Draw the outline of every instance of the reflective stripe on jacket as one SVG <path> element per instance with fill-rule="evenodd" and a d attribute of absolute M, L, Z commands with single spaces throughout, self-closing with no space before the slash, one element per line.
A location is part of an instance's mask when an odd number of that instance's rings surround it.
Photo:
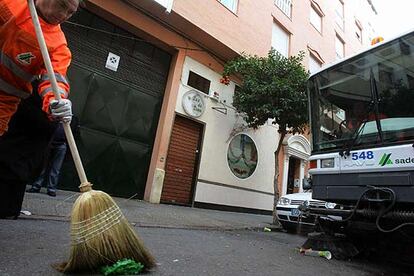
<path fill-rule="evenodd" d="M 10 97 L 27 98 L 30 94 L 32 90 L 31 82 L 40 76 L 39 93 L 44 99 L 43 110 L 48 111 L 48 102 L 53 96 L 49 79 L 46 77 L 47 73 L 36 37 L 34 28 L 26 0 L 0 0 L 0 119 L 3 117 L 12 116 L 11 111 L 17 109 L 6 105 L 15 104 L 16 101 L 10 101 Z M 66 79 L 66 75 L 67 69 L 71 61 L 71 54 L 68 48 L 65 37 L 59 25 L 51 25 L 39 18 L 52 63 L 55 72 L 62 97 L 67 98 L 69 91 L 69 85 Z"/>

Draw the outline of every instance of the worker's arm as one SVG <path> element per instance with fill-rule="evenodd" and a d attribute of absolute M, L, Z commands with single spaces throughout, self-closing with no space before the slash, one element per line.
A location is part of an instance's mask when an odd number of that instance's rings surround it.
<path fill-rule="evenodd" d="M 71 108 L 71 104 L 68 99 L 70 87 L 69 83 L 66 76 L 67 69 L 70 64 L 71 60 L 71 54 L 69 50 L 66 45 L 61 45 L 63 46 L 59 47 L 50 54 L 52 64 L 57 82 L 60 95 L 62 100 L 58 103 L 55 99 L 49 77 L 45 68 L 41 70 L 41 78 L 39 86 L 39 93 L 43 100 L 42 110 L 46 112 L 51 114 L 56 119 L 67 119 L 72 115 Z"/>
<path fill-rule="evenodd" d="M 0 26 L 2 26 L 12 17 L 12 13 L 10 10 L 10 5 L 12 4 L 12 0 L 0 0 Z"/>

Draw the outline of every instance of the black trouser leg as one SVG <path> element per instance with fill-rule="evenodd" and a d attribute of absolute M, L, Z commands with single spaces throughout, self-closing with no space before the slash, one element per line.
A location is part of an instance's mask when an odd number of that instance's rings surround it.
<path fill-rule="evenodd" d="M 37 92 L 34 90 L 32 96 L 26 99 L 21 101 L 17 111 L 13 116 L 10 122 L 8 131 L 2 136 L 0 136 L 0 216 L 4 217 L 19 216 L 23 200 L 26 184 L 32 182 L 40 173 L 44 163 L 44 159 L 47 148 L 55 129 L 55 124 L 50 122 L 47 116 L 41 109 L 42 101 Z"/>
<path fill-rule="evenodd" d="M 26 185 L 23 181 L 18 181 L 12 180 L 14 181 L 8 181 L 4 183 L 0 183 L 0 218 L 17 218 L 20 213 L 23 201 Z"/>

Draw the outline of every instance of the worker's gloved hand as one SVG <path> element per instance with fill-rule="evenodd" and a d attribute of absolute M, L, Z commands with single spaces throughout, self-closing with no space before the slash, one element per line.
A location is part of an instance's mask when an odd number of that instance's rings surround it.
<path fill-rule="evenodd" d="M 50 109 L 50 113 L 53 120 L 66 122 L 70 122 L 72 118 L 72 105 L 71 101 L 67 99 L 63 99 L 57 100 L 54 99 L 50 101 L 50 106 L 49 104 Z"/>

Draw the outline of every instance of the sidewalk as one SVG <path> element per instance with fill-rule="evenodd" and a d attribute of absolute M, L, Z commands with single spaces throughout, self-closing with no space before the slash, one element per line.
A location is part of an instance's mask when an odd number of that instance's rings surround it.
<path fill-rule="evenodd" d="M 262 229 L 269 226 L 272 221 L 272 216 L 220 211 L 196 208 L 161 204 L 153 204 L 140 200 L 132 199 L 114 198 L 128 220 L 134 225 L 144 227 L 171 228 L 225 230 L 248 229 Z M 26 193 L 22 209 L 31 212 L 32 216 L 20 215 L 24 218 L 59 220 L 69 221 L 70 217 L 71 209 L 79 193 L 59 190 L 56 197 L 51 197 L 45 194 L 42 188 L 42 192 L 37 194 Z"/>

